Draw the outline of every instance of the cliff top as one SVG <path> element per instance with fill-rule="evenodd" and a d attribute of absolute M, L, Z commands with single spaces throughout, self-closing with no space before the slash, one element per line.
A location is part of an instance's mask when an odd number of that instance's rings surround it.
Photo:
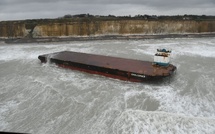
<path fill-rule="evenodd" d="M 207 20 L 208 21 L 213 20 L 213 21 L 215 20 L 215 16 L 211 16 L 201 15 L 202 16 L 196 15 L 186 15 L 180 16 L 182 15 L 172 16 L 168 16 L 144 15 L 137 15 L 133 17 L 129 16 L 116 16 L 112 15 L 104 16 L 95 15 L 85 14 L 71 15 L 67 14 L 69 15 L 65 15 L 62 17 L 57 18 L 53 19 L 29 19 L 25 20 L 7 21 L 0 21 L 0 23 L 33 23 L 38 24 L 38 23 L 42 24 L 47 23 L 53 23 L 72 22 L 79 22 L 84 21 L 82 22 L 91 21 L 105 21 L 130 20 L 140 20 L 157 21 L 161 21 L 170 20 L 174 21 L 185 20 L 183 21 L 190 20 L 199 21 L 203 21 Z"/>

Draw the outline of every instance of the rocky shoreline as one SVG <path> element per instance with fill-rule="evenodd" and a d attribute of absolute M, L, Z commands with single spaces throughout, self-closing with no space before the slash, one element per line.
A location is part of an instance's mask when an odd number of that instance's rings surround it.
<path fill-rule="evenodd" d="M 67 37 L 52 37 L 34 38 L 14 38 L 4 39 L 0 39 L 0 41 L 3 41 L 8 44 L 25 43 L 36 43 L 55 42 L 59 42 L 76 41 L 83 41 L 100 40 L 133 40 L 150 39 L 156 39 L 173 38 L 194 38 L 211 37 L 215 37 L 215 33 L 198 33 L 194 34 L 169 34 L 151 35 L 111 35 L 93 36 L 85 36 Z"/>

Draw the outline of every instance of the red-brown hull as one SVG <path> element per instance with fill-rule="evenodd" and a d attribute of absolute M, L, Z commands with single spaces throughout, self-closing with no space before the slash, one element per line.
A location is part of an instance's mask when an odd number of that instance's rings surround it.
<path fill-rule="evenodd" d="M 90 70 L 76 67 L 64 65 L 60 65 L 60 64 L 57 66 L 69 69 L 76 70 L 92 74 L 95 74 L 104 76 L 112 78 L 121 80 L 125 81 L 138 82 L 142 82 L 146 80 L 143 79 L 139 79 L 131 77 L 127 77 L 119 75 L 115 75 L 107 73 L 95 71 L 94 70 Z"/>

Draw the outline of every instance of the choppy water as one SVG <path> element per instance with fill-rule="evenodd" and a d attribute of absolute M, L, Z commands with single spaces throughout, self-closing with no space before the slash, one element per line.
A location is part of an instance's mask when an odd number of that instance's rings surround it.
<path fill-rule="evenodd" d="M 165 133 L 215 133 L 215 73 L 214 69 L 215 65 L 215 38 L 203 38 L 199 39 L 175 39 L 124 41 L 99 41 L 79 42 L 31 44 L 8 45 L 0 42 L 0 131 L 7 131 L 24 132 L 37 134 L 46 133 L 61 133 L 88 134 L 102 133 L 109 134 L 113 133 L 117 134 L 126 133 Z M 157 48 L 167 47 L 173 50 L 172 63 L 177 66 L 178 70 L 175 76 L 172 80 L 157 84 L 143 83 L 135 83 L 117 80 L 105 77 L 60 68 L 51 64 L 43 64 L 37 59 L 38 55 L 66 50 L 121 57 L 144 60 L 153 60 L 153 56 Z"/>

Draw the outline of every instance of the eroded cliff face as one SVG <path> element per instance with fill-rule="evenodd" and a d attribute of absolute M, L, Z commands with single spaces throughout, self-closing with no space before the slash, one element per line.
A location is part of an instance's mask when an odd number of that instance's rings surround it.
<path fill-rule="evenodd" d="M 143 34 L 163 34 L 186 33 L 194 33 L 211 32 L 215 32 L 215 21 L 205 21 L 183 20 L 155 20 L 151 21 L 145 20 L 78 20 L 74 21 L 68 20 L 61 22 L 54 21 L 50 21 L 45 23 L 37 22 L 31 23 L 23 21 L 19 22 L 0 22 L 0 37 L 7 38 L 14 38 L 21 37 L 19 38 L 28 37 L 34 38 L 41 37 L 46 37 L 67 36 L 87 36 L 106 35 L 110 35 Z"/>
<path fill-rule="evenodd" d="M 25 37 L 28 33 L 26 29 L 25 30 L 25 25 L 24 23 L 12 22 L 0 22 L 0 37 L 5 38 L 18 38 Z"/>

